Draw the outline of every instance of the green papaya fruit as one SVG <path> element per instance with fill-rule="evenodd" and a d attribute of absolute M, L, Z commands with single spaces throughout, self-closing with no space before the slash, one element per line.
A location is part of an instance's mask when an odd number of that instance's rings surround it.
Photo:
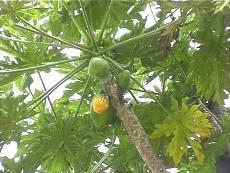
<path fill-rule="evenodd" d="M 115 120 L 116 116 L 116 112 L 114 108 L 110 105 L 106 112 L 99 114 L 94 111 L 92 106 L 91 104 L 90 110 L 90 114 L 91 118 L 94 123 L 96 127 L 100 127 L 104 125 L 108 125 L 112 124 Z"/>
<path fill-rule="evenodd" d="M 117 83 L 119 87 L 120 87 L 122 91 L 124 91 L 128 90 L 130 83 L 131 74 L 130 73 L 128 70 L 124 70 L 118 74 L 116 80 L 117 78 Z"/>
<path fill-rule="evenodd" d="M 90 75 L 96 78 L 101 79 L 106 78 L 109 74 L 109 65 L 107 61 L 101 58 L 95 57 L 96 58 L 92 58 L 89 63 L 88 70 L 89 75 Z"/>

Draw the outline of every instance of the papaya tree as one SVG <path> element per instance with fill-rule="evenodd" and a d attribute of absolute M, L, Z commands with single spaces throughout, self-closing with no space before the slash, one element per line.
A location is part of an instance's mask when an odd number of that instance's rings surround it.
<path fill-rule="evenodd" d="M 17 152 L 13 158 L 1 157 L 1 163 L 5 172 L 16 173 L 22 172 L 27 173 L 39 172 L 46 173 L 80 173 L 87 172 L 142 173 L 146 172 L 159 173 L 166 173 L 169 168 L 176 167 L 179 172 L 206 173 L 216 173 L 216 161 L 230 142 L 230 118 L 225 99 L 229 98 L 230 86 L 230 0 L 216 1 L 162 1 L 78 0 L 62 0 L 58 1 L 46 0 L 31 1 L 27 0 L 20 1 L 0 0 L 0 141 L 0 151 L 6 145 L 13 141 L 17 143 Z M 46 87 L 54 81 L 55 75 L 48 79 L 44 76 L 55 71 L 61 79 L 50 87 Z M 60 92 L 61 97 L 51 97 L 63 84 L 66 88 Z M 36 83 L 41 84 L 41 89 L 37 88 Z"/>

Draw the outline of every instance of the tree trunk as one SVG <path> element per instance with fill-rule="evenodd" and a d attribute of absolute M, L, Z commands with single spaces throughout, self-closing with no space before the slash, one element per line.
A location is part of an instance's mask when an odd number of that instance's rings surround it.
<path fill-rule="evenodd" d="M 112 79 L 107 79 L 109 80 L 104 81 L 104 89 L 107 94 L 111 97 L 111 102 L 113 106 L 116 110 L 117 112 L 117 116 L 120 118 L 124 125 L 128 133 L 128 134 L 132 141 L 135 145 L 140 155 L 144 161 L 147 165 L 149 169 L 153 173 L 167 173 L 167 172 L 164 166 L 156 155 L 155 155 L 149 142 L 148 136 L 145 132 L 138 119 L 132 110 L 126 104 L 122 102 L 122 100 L 119 95 L 119 91 L 118 87 L 115 82 L 112 81 Z"/>

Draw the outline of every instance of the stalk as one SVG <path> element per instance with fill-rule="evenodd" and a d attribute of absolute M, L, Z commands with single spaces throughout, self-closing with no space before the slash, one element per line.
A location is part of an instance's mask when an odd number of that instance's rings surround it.
<path fill-rule="evenodd" d="M 47 67 L 56 66 L 54 65 L 59 65 L 67 63 L 76 61 L 82 58 L 76 58 L 74 59 L 59 61 L 47 64 L 40 65 L 36 66 L 23 68 L 17 69 L 8 69 L 0 70 L 0 74 L 7 74 L 14 73 L 25 72 L 29 71 L 42 69 Z"/>
<path fill-rule="evenodd" d="M 98 48 L 96 43 L 94 34 L 89 22 L 89 20 L 84 6 L 82 0 L 79 0 L 80 5 L 82 9 L 83 15 L 87 28 L 88 31 L 92 42 L 93 44 L 94 49 L 97 51 L 98 51 Z"/>
<path fill-rule="evenodd" d="M 113 106 L 116 110 L 117 111 L 117 115 L 121 120 L 125 127 L 127 132 L 133 143 L 134 143 L 137 150 L 144 161 L 147 165 L 149 169 L 152 173 L 167 173 L 166 169 L 164 166 L 155 154 L 152 149 L 152 147 L 149 141 L 148 136 L 145 132 L 138 119 L 134 112 L 132 111 L 130 107 L 121 101 L 119 95 L 119 89 L 116 83 L 110 78 L 106 80 L 105 79 L 104 84 L 105 88 L 104 89 L 107 94 L 111 97 L 111 102 Z"/>
<path fill-rule="evenodd" d="M 79 104 L 77 108 L 77 110 L 75 114 L 75 118 L 76 118 L 79 112 L 84 98 L 87 87 L 88 88 L 90 80 L 90 76 L 88 76 L 86 83 L 83 90 Z"/>
<path fill-rule="evenodd" d="M 99 45 L 102 39 L 106 24 L 108 20 L 109 15 L 112 5 L 113 0 L 111 0 L 108 8 L 103 19 L 102 23 L 100 29 L 101 27 L 101 29 L 98 39 L 98 43 Z"/>
<path fill-rule="evenodd" d="M 34 104 L 36 104 L 26 113 L 29 114 L 45 99 L 55 90 L 66 81 L 76 74 L 77 73 L 84 69 L 87 66 L 88 62 L 86 59 L 82 64 L 77 67 L 63 78 L 57 83 L 52 87 L 49 89 L 43 94 L 38 97 L 31 103 L 30 103 L 28 107 Z M 26 118 L 28 118 L 27 116 Z"/>
<path fill-rule="evenodd" d="M 24 19 L 19 16 L 18 17 L 21 21 L 29 26 L 40 33 L 40 34 L 48 37 L 60 42 L 61 43 L 71 46 L 75 48 L 83 51 L 88 53 L 92 55 L 96 55 L 96 53 L 91 51 L 91 50 L 86 49 L 86 48 L 81 45 L 74 43 L 74 44 L 67 41 L 63 40 L 59 38 L 49 34 L 38 28 L 32 25 Z M 23 27 L 21 28 L 25 28 L 27 27 Z"/>

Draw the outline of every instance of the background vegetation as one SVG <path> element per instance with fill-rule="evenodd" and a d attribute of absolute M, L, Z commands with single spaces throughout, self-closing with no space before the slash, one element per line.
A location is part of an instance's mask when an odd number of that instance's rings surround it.
<path fill-rule="evenodd" d="M 18 142 L 18 150 L 13 160 L 2 156 L 1 161 L 5 172 L 47 172 L 51 173 L 70 172 L 102 172 L 108 170 L 119 173 L 131 172 L 138 173 L 147 172 L 148 168 L 142 160 L 130 139 L 122 123 L 118 120 L 112 124 L 97 128 L 90 118 L 90 103 L 93 96 L 103 88 L 100 81 L 89 77 L 87 71 L 88 61 L 94 57 L 101 57 L 109 61 L 111 75 L 115 77 L 120 68 L 129 70 L 132 75 L 131 86 L 125 96 L 125 101 L 135 113 L 148 136 L 153 150 L 159 157 L 167 168 L 178 167 L 181 172 L 189 171 L 193 173 L 215 173 L 215 159 L 222 153 L 230 138 L 230 122 L 229 111 L 223 107 L 225 99 L 229 97 L 230 85 L 230 6 L 229 1 L 123 1 L 114 0 L 44 1 L 7 1 L 1 0 L 0 5 L 0 139 L 0 148 L 12 141 Z M 51 88 L 46 88 L 47 81 L 43 81 L 40 71 L 49 73 L 52 69 L 65 76 Z M 49 95 L 62 84 L 71 79 L 61 98 L 51 101 Z M 39 75 L 43 87 L 43 91 L 31 89 L 34 74 Z M 78 48 L 80 55 L 68 57 L 63 51 L 71 51 Z M 117 33 L 122 29 L 128 31 L 121 37 L 117 39 Z M 98 150 L 99 145 L 106 146 L 108 151 L 104 153 Z M 148 9 L 148 16 L 144 16 L 140 13 Z M 160 87 L 153 84 L 158 78 L 160 82 Z M 15 94 L 16 87 L 23 94 Z M 81 97 L 71 97 L 77 95 Z"/>

